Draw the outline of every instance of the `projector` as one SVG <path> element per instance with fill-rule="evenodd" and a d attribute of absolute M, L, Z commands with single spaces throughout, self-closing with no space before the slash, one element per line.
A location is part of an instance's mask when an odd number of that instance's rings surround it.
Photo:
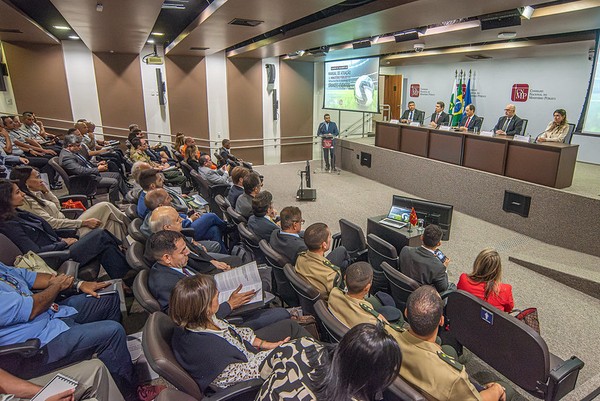
<path fill-rule="evenodd" d="M 146 58 L 146 64 L 151 65 L 162 65 L 163 63 L 163 58 L 158 56 L 151 56 Z"/>

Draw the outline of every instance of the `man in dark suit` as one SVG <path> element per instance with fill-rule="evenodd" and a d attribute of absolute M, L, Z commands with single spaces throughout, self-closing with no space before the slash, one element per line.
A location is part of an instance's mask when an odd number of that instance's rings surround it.
<path fill-rule="evenodd" d="M 415 101 L 408 101 L 408 109 L 404 111 L 401 117 L 400 122 L 405 123 L 409 123 L 413 121 L 419 122 L 422 125 L 424 120 L 425 112 L 416 109 Z"/>
<path fill-rule="evenodd" d="M 469 131 L 476 132 L 480 131 L 482 123 L 481 118 L 475 115 L 475 106 L 472 104 L 468 104 L 465 108 L 466 115 L 462 119 L 459 126 L 459 130 L 465 132 Z"/>
<path fill-rule="evenodd" d="M 271 234 L 269 242 L 272 248 L 288 260 L 294 266 L 299 253 L 307 250 L 307 247 L 302 236 L 302 225 L 304 222 L 300 209 L 294 206 L 290 206 L 283 208 L 280 214 L 280 219 L 281 230 L 274 230 Z"/>
<path fill-rule="evenodd" d="M 509 104 L 504 108 L 505 115 L 502 117 L 500 117 L 496 125 L 493 129 L 494 133 L 498 135 L 504 135 L 509 136 L 520 135 L 522 130 L 523 124 L 523 120 L 515 114 L 516 108 L 514 104 Z"/>
<path fill-rule="evenodd" d="M 178 232 L 165 230 L 154 234 L 149 238 L 146 244 L 146 254 L 156 261 L 149 272 L 148 285 L 150 291 L 159 303 L 162 311 L 168 311 L 171 292 L 179 280 L 187 276 L 193 276 L 199 274 L 188 266 L 189 250 L 186 245 L 184 236 Z M 284 308 L 269 308 L 250 311 L 242 316 L 244 320 L 240 325 L 256 330 L 281 320 L 290 319 L 290 315 Z M 241 285 L 233 292 L 228 301 L 220 304 L 216 316 L 220 319 L 224 319 L 234 310 L 249 302 L 256 293 L 252 291 L 241 293 Z"/>
<path fill-rule="evenodd" d="M 235 209 L 236 204 L 238 197 L 244 193 L 243 181 L 245 177 L 249 174 L 249 170 L 241 166 L 237 166 L 232 169 L 230 176 L 232 180 L 232 185 L 227 196 L 227 199 L 233 208 Z"/>
<path fill-rule="evenodd" d="M 128 189 L 120 180 L 119 174 L 108 172 L 108 165 L 104 161 L 95 166 L 78 153 L 81 147 L 81 139 L 72 134 L 65 136 L 64 143 L 64 147 L 59 156 L 59 163 L 66 172 L 70 175 L 86 175 L 97 182 L 97 188 L 108 188 L 109 192 L 109 198 L 112 203 L 116 203 L 119 199 L 119 191 L 124 195 Z"/>
<path fill-rule="evenodd" d="M 434 113 L 432 113 L 429 126 L 436 128 L 442 125 L 450 125 L 450 116 L 448 113 L 444 112 L 445 104 L 443 101 L 437 101 L 436 104 Z"/>
<path fill-rule="evenodd" d="M 455 288 L 454 284 L 449 284 L 446 270 L 449 263 L 448 257 L 443 263 L 435 254 L 437 249 L 441 244 L 442 230 L 436 225 L 431 224 L 425 228 L 424 232 L 421 238 L 423 245 L 419 247 L 404 247 L 400 254 L 400 271 L 404 274 L 423 285 L 433 285 L 439 293 L 448 290 L 451 286 Z"/>
<path fill-rule="evenodd" d="M 235 211 L 236 211 L 247 219 L 252 215 L 252 201 L 255 196 L 259 193 L 262 187 L 260 177 L 257 173 L 253 171 L 248 174 L 243 180 L 242 184 L 244 188 L 244 193 L 238 197 L 236 203 L 235 207 Z"/>
<path fill-rule="evenodd" d="M 329 114 L 324 114 L 324 121 L 320 123 L 317 132 L 317 136 L 322 137 L 322 144 L 324 155 L 325 162 L 326 166 L 326 170 L 329 171 L 331 166 L 335 171 L 335 159 L 333 143 L 333 138 L 339 136 L 339 131 L 336 123 L 331 121 Z M 331 163 L 329 162 L 331 157 Z"/>
<path fill-rule="evenodd" d="M 272 198 L 273 200 L 272 194 L 268 191 L 262 191 L 253 198 L 252 205 L 253 215 L 248 218 L 248 228 L 261 239 L 269 241 L 273 231 L 278 229 L 280 227 L 273 221 L 276 217 L 276 211 L 273 207 Z"/>

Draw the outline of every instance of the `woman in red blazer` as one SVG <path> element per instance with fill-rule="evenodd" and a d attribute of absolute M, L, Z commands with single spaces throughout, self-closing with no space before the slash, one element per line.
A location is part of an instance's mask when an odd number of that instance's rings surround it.
<path fill-rule="evenodd" d="M 501 263 L 501 259 L 497 251 L 491 248 L 486 248 L 480 252 L 473 264 L 473 270 L 471 274 L 463 273 L 460 277 L 457 286 L 458 290 L 463 290 L 472 294 L 498 308 L 507 312 L 511 312 L 514 307 L 514 302 L 512 292 L 512 286 L 501 282 L 502 268 Z"/>

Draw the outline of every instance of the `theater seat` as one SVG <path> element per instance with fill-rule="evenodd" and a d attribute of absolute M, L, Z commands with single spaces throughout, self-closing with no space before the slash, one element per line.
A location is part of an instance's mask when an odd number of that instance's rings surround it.
<path fill-rule="evenodd" d="M 249 229 L 246 223 L 242 222 L 237 225 L 239 234 L 243 243 L 252 251 L 254 258 L 258 264 L 265 264 L 265 258 L 259 246 L 260 239 L 253 231 Z"/>
<path fill-rule="evenodd" d="M 352 258 L 363 261 L 367 261 L 367 246 L 364 234 L 361 228 L 357 225 L 345 219 L 339 219 L 341 241 L 341 245 L 344 246 Z"/>
<path fill-rule="evenodd" d="M 233 222 L 233 223 L 238 224 L 242 223 L 242 222 L 247 224 L 247 219 L 239 213 L 232 207 L 228 207 L 227 209 L 227 213 L 231 218 Z"/>
<path fill-rule="evenodd" d="M 141 232 L 140 228 L 143 222 L 141 218 L 137 218 L 133 219 L 130 223 L 128 227 L 128 232 L 131 237 L 136 241 L 141 242 L 139 243 L 145 244 L 147 239 L 146 235 L 145 235 Z"/>
<path fill-rule="evenodd" d="M 69 175 L 58 162 L 58 157 L 53 157 L 48 162 L 61 177 L 67 187 L 69 194 L 78 194 L 85 195 L 89 200 L 92 205 L 96 195 L 103 194 L 108 194 L 108 188 L 97 188 L 97 180 L 90 179 L 90 175 Z"/>
<path fill-rule="evenodd" d="M 215 195 L 215 201 L 217 204 L 219 208 L 226 218 L 227 216 L 227 209 L 232 206 L 227 198 L 220 194 Z"/>
<path fill-rule="evenodd" d="M 133 292 L 135 298 L 142 307 L 150 314 L 154 312 L 160 311 L 160 305 L 154 296 L 153 296 L 148 287 L 148 280 L 149 270 L 144 269 L 139 272 L 136 276 L 134 280 L 132 288 Z"/>
<path fill-rule="evenodd" d="M 381 291 L 388 293 L 390 292 L 390 286 L 388 281 L 383 272 L 381 265 L 383 262 L 387 262 L 391 267 L 399 271 L 399 259 L 397 251 L 395 247 L 386 241 L 374 234 L 368 234 L 367 238 L 368 256 L 368 260 L 372 267 L 373 271 L 373 282 L 371 290 L 371 295 Z"/>
<path fill-rule="evenodd" d="M 405 275 L 398 270 L 394 268 L 385 261 L 381 263 L 381 267 L 385 276 L 389 283 L 391 294 L 398 308 L 403 310 L 409 295 L 415 290 L 420 287 L 420 284 L 411 278 Z"/>
<path fill-rule="evenodd" d="M 190 175 L 192 184 L 194 187 L 203 198 L 209 202 L 209 207 L 210 211 L 218 215 L 223 220 L 223 214 L 221 210 L 215 200 L 216 195 L 220 194 L 225 197 L 229 190 L 229 185 L 225 184 L 215 185 L 210 185 L 208 181 L 198 172 L 194 170 L 190 170 Z"/>
<path fill-rule="evenodd" d="M 285 304 L 291 307 L 295 307 L 300 305 L 297 293 L 295 291 L 292 287 L 283 270 L 283 268 L 288 261 L 280 254 L 274 250 L 266 240 L 262 240 L 258 243 L 260 248 L 265 257 L 266 264 L 271 267 L 276 289 L 275 294 L 281 298 Z"/>
<path fill-rule="evenodd" d="M 135 240 L 126 251 L 126 259 L 131 268 L 135 270 L 140 271 L 147 270 L 151 268 L 151 264 L 146 259 L 144 255 L 145 247 L 143 244 Z"/>
<path fill-rule="evenodd" d="M 324 300 L 318 300 L 314 305 L 314 309 L 317 316 L 319 320 L 329 337 L 331 342 L 338 343 L 341 339 L 349 330 L 349 328 L 339 321 L 331 312 L 328 308 Z"/>
<path fill-rule="evenodd" d="M 205 397 L 194 380 L 178 363 L 171 349 L 171 339 L 176 326 L 168 316 L 161 312 L 155 312 L 149 318 L 144 326 L 142 340 L 142 347 L 147 360 L 152 369 L 177 389 L 198 400 L 216 401 L 235 400 L 253 400 L 262 385 L 262 380 L 255 379 L 236 384 L 225 389 L 217 391 L 213 394 Z M 170 400 L 179 400 L 179 398 L 170 398 Z"/>
<path fill-rule="evenodd" d="M 449 294 L 447 298 L 446 315 L 450 323 L 450 328 L 456 340 L 516 385 L 538 398 L 548 401 L 560 400 L 575 387 L 579 372 L 585 364 L 575 356 L 565 361 L 550 353 L 544 339 L 534 330 L 521 321 L 469 293 L 459 290 Z"/>
<path fill-rule="evenodd" d="M 314 304 L 320 297 L 320 291 L 297 273 L 296 272 L 294 267 L 290 264 L 286 264 L 284 267 L 284 272 L 292 287 L 296 292 L 299 298 L 300 305 L 302 308 L 304 314 L 309 315 L 315 315 Z"/>

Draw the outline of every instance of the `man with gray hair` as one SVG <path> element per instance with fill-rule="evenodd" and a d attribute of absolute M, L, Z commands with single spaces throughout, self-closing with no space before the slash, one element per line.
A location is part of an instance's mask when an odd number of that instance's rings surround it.
<path fill-rule="evenodd" d="M 67 134 L 64 139 L 64 147 L 60 153 L 59 158 L 59 163 L 62 167 L 69 175 L 84 176 L 88 176 L 97 182 L 97 188 L 108 188 L 110 202 L 114 204 L 119 200 L 120 184 L 120 177 L 118 173 L 114 173 L 108 172 L 108 165 L 101 162 L 96 166 L 84 158 L 79 152 L 81 145 L 81 138 L 73 134 Z"/>
<path fill-rule="evenodd" d="M 231 186 L 232 184 L 229 178 L 228 165 L 226 164 L 219 169 L 215 170 L 212 170 L 211 167 L 213 163 L 209 155 L 202 155 L 199 161 L 200 165 L 199 169 L 199 173 L 208 181 L 210 185 L 227 185 Z"/>

